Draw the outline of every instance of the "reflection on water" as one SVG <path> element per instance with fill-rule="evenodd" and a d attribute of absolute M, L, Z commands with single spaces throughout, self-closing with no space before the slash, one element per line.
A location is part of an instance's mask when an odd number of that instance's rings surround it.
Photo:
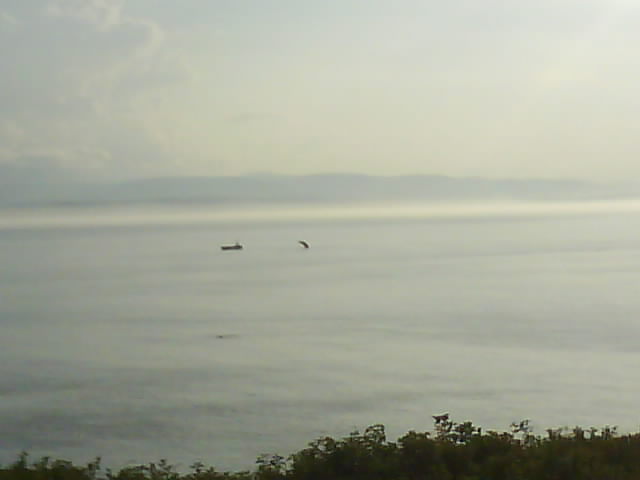
<path fill-rule="evenodd" d="M 640 263 L 640 225 L 634 204 L 601 204 L 599 210 L 566 205 L 548 216 L 541 207 L 512 206 L 494 210 L 462 208 L 445 216 L 442 206 L 398 216 L 388 210 L 363 216 L 355 210 L 270 215 L 217 213 L 207 210 L 77 212 L 48 216 L 40 212 L 3 213 L 0 237 L 0 378 L 0 461 L 6 461 L 22 450 L 80 460 L 102 455 L 107 465 L 168 459 L 186 465 L 198 459 L 226 468 L 247 468 L 262 452 L 290 453 L 320 435 L 341 435 L 376 422 L 386 423 L 392 435 L 431 427 L 431 414 L 449 410 L 457 421 L 469 419 L 487 428 L 504 429 L 514 420 L 531 418 L 539 433 L 548 426 L 617 424 L 623 429 L 636 429 L 639 314 L 636 286 Z M 218 245 L 239 240 L 246 246 L 243 252 L 222 252 Z M 299 238 L 310 240 L 311 249 L 300 248 Z"/>
<path fill-rule="evenodd" d="M 411 204 L 356 204 L 331 206 L 323 205 L 290 205 L 230 207 L 205 205 L 179 206 L 160 206 L 156 205 L 90 208 L 0 209 L 0 229 L 31 228 L 57 228 L 109 226 L 127 226 L 242 222 L 297 221 L 378 219 L 382 220 L 397 219 L 444 219 L 508 217 L 514 218 L 565 215 L 577 215 L 608 214 L 640 212 L 640 200 L 627 200 L 582 202 L 486 203 L 463 204 L 457 203 Z"/>

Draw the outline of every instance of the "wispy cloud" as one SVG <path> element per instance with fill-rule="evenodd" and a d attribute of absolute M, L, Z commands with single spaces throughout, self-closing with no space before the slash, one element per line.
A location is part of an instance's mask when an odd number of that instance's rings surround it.
<path fill-rule="evenodd" d="M 5 30 L 12 30 L 16 28 L 19 24 L 18 20 L 14 16 L 9 13 L 5 11 L 0 11 L 0 31 Z"/>
<path fill-rule="evenodd" d="M 137 110 L 138 98 L 186 78 L 176 74 L 181 66 L 168 51 L 166 44 L 166 32 L 160 24 L 149 17 L 128 13 L 126 0 L 37 0 L 39 8 L 22 9 L 20 24 L 28 27 L 14 33 L 13 47 L 3 59 L 5 75 L 0 78 L 0 94 L 4 107 L 0 113 L 0 162 L 26 162 L 30 158 L 48 158 L 52 164 L 80 168 L 112 168 L 132 157 L 162 159 L 162 153 L 146 137 L 141 117 Z M 13 15 L 0 10 L 0 30 L 18 27 L 19 22 Z"/>
<path fill-rule="evenodd" d="M 122 12 L 122 1 L 114 0 L 51 0 L 44 8 L 44 14 L 54 17 L 62 17 L 71 18 L 92 24 L 101 29 L 107 30 L 121 22 Z"/>
<path fill-rule="evenodd" d="M 113 37 L 111 44 L 120 42 L 118 35 L 126 35 L 134 40 L 127 40 L 114 61 L 108 62 L 99 74 L 104 78 L 118 79 L 134 71 L 151 67 L 151 61 L 154 56 L 162 47 L 165 36 L 165 32 L 159 24 L 147 18 L 142 18 L 125 14 L 123 10 L 125 5 L 124 0 L 51 0 L 43 10 L 46 15 L 53 18 L 70 19 L 95 27 L 98 31 L 108 33 Z"/>

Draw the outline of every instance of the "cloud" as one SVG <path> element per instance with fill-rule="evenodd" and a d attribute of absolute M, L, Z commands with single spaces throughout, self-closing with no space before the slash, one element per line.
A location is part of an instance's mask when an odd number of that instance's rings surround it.
<path fill-rule="evenodd" d="M 92 92 L 108 93 L 109 89 L 116 89 L 121 84 L 133 85 L 132 78 L 155 73 L 156 61 L 160 55 L 166 35 L 161 26 L 150 19 L 131 16 L 124 13 L 124 0 L 54 0 L 49 2 L 44 10 L 45 15 L 53 19 L 76 22 L 81 25 L 88 25 L 95 29 L 94 35 L 86 35 L 101 46 L 100 61 L 83 65 L 73 65 L 79 70 L 84 70 L 80 91 L 85 94 Z"/>
<path fill-rule="evenodd" d="M 93 26 L 99 31 L 112 33 L 118 30 L 124 30 L 128 29 L 137 30 L 142 33 L 143 40 L 134 46 L 135 56 L 148 55 L 153 55 L 162 45 L 165 35 L 163 30 L 159 24 L 149 19 L 126 15 L 123 10 L 125 4 L 123 0 L 51 0 L 44 9 L 45 15 L 53 18 L 70 19 Z"/>
<path fill-rule="evenodd" d="M 55 17 L 71 18 L 76 20 L 94 25 L 102 30 L 108 30 L 122 23 L 123 21 L 122 8 L 123 2 L 116 0 L 53 0 L 47 4 L 44 10 L 45 14 Z"/>
<path fill-rule="evenodd" d="M 5 11 L 0 11 L 0 33 L 5 32 L 11 32 L 16 30 L 19 26 L 19 22 L 16 17 Z"/>
<path fill-rule="evenodd" d="M 108 161 L 112 159 L 110 152 L 102 149 L 82 146 L 73 147 L 46 147 L 30 146 L 25 148 L 15 149 L 0 147 L 0 163 L 14 164 L 18 165 L 36 163 L 58 168 L 67 168 L 73 170 L 85 170 L 98 169 L 104 167 Z"/>
<path fill-rule="evenodd" d="M 153 19 L 128 13 L 126 1 L 120 0 L 50 0 L 38 2 L 39 7 L 21 12 L 21 28 L 12 32 L 14 48 L 3 48 L 3 74 L 0 78 L 0 98 L 3 108 L 0 112 L 0 163 L 27 162 L 29 158 L 46 158 L 57 166 L 87 170 L 114 169 L 124 171 L 134 157 L 141 160 L 141 164 L 166 161 L 166 157 L 148 137 L 137 104 L 150 93 L 184 81 L 189 75 L 181 75 L 182 63 L 175 60 L 180 56 L 167 47 L 165 29 Z M 5 26 L 18 26 L 18 21 L 10 13 L 0 12 L 0 33 Z"/>

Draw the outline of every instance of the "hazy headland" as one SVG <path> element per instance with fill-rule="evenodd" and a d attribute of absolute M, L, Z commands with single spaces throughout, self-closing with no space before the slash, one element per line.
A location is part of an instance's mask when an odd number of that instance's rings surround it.
<path fill-rule="evenodd" d="M 576 180 L 522 179 L 494 179 L 474 177 L 452 177 L 437 175 L 375 176 L 359 174 L 325 174 L 294 176 L 290 175 L 262 174 L 228 177 L 170 177 L 112 180 L 73 177 L 58 169 L 6 165 L 0 165 L 0 207 L 84 206 L 142 204 L 201 204 L 232 205 L 305 204 L 399 203 L 467 202 L 558 201 L 609 200 L 637 197 L 639 189 L 633 182 L 601 183 Z"/>

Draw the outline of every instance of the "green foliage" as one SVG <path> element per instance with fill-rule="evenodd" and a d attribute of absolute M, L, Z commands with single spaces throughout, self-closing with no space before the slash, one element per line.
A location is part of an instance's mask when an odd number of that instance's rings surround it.
<path fill-rule="evenodd" d="M 434 433 L 410 431 L 395 442 L 387 441 L 384 425 L 372 425 L 362 433 L 356 431 L 341 439 L 322 437 L 287 458 L 279 455 L 261 455 L 257 460 L 254 472 L 220 472 L 199 462 L 192 464 L 188 473 L 180 473 L 167 461 L 123 468 L 116 473 L 108 469 L 102 474 L 99 458 L 82 467 L 63 460 L 52 460 L 47 457 L 31 462 L 24 452 L 9 466 L 0 466 L 0 480 L 348 480 L 598 480 L 603 479 L 640 480 L 640 433 L 620 435 L 615 427 L 593 428 L 586 430 L 580 427 L 549 429 L 541 436 L 534 436 L 528 420 L 512 424 L 509 432 L 484 432 L 470 422 L 455 423 L 447 415 L 437 416 Z"/>

